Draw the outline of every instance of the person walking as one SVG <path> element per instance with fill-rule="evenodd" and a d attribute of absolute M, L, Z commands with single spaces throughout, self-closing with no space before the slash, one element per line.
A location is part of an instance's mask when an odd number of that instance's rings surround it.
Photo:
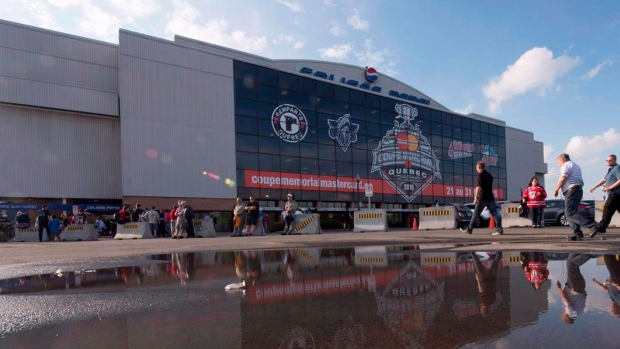
<path fill-rule="evenodd" d="M 494 235 L 503 235 L 503 230 L 501 222 L 501 215 L 492 190 L 493 180 L 493 176 L 486 171 L 484 161 L 478 161 L 476 165 L 476 171 L 478 172 L 477 183 L 474 196 L 474 204 L 475 206 L 472 219 L 471 220 L 469 226 L 460 228 L 461 232 L 469 234 L 473 233 L 474 224 L 480 219 L 480 215 L 484 208 L 488 208 L 489 212 L 495 220 L 497 230 L 491 234 Z"/>
<path fill-rule="evenodd" d="M 591 258 L 589 254 L 570 253 L 567 259 L 567 280 L 563 289 L 560 280 L 556 281 L 556 288 L 562 300 L 563 306 L 562 320 L 569 324 L 573 324 L 578 316 L 584 312 L 585 308 L 587 294 L 586 289 L 586 282 L 579 268 Z"/>
<path fill-rule="evenodd" d="M 554 191 L 554 197 L 557 197 L 560 190 L 565 198 L 565 215 L 573 234 L 572 236 L 566 236 L 569 241 L 578 241 L 583 240 L 583 233 L 580 228 L 582 226 L 589 228 L 593 235 L 596 235 L 597 223 L 593 220 L 578 213 L 578 207 L 583 197 L 583 188 L 584 182 L 582 176 L 581 168 L 575 162 L 571 161 L 568 154 L 562 153 L 557 158 L 557 162 L 560 167 L 558 182 Z"/>
<path fill-rule="evenodd" d="M 598 287 L 607 292 L 612 302 L 610 312 L 616 318 L 620 317 L 620 261 L 616 255 L 603 255 L 603 261 L 604 261 L 609 273 L 609 278 L 606 278 L 602 283 L 595 278 L 591 279 Z"/>
<path fill-rule="evenodd" d="M 48 236 L 48 241 L 51 241 L 51 234 L 50 230 L 49 223 L 51 217 L 51 213 L 48 209 L 48 205 L 42 205 L 42 209 L 38 210 L 37 219 L 38 226 L 39 240 L 41 243 L 43 240 L 43 231 L 46 230 L 47 238 Z"/>
<path fill-rule="evenodd" d="M 617 163 L 616 155 L 610 153 L 606 159 L 608 170 L 604 178 L 599 181 L 590 190 L 591 194 L 597 187 L 602 186 L 601 190 L 608 195 L 605 202 L 602 217 L 597 226 L 596 230 L 589 235 L 592 239 L 598 233 L 604 232 L 609 225 L 613 216 L 616 211 L 620 212 L 620 167 Z"/>
<path fill-rule="evenodd" d="M 532 225 L 533 228 L 541 228 L 542 224 L 544 209 L 546 206 L 545 200 L 547 196 L 545 189 L 541 186 L 539 184 L 537 177 L 533 176 L 529 183 L 528 188 L 524 191 L 522 200 L 526 204 L 528 209 L 531 213 Z"/>

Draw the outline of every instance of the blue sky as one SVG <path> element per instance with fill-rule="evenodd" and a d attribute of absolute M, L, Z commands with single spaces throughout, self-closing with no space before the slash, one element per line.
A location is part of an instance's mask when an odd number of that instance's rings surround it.
<path fill-rule="evenodd" d="M 546 187 L 551 193 L 556 183 L 558 170 L 555 159 L 560 152 L 567 152 L 582 168 L 587 189 L 595 184 L 606 172 L 605 157 L 611 153 L 620 155 L 620 123 L 616 125 L 620 108 L 620 1 L 561 1 L 355 0 L 202 0 L 3 0 L 0 18 L 8 20 L 118 44 L 118 29 L 122 28 L 170 40 L 176 34 L 276 59 L 317 59 L 373 67 L 423 92 L 450 109 L 465 114 L 473 112 L 503 120 L 510 126 L 534 132 L 535 139 L 544 143 L 549 172 L 546 178 Z M 601 199 L 603 195 L 599 189 L 593 194 L 586 192 L 584 199 Z"/>

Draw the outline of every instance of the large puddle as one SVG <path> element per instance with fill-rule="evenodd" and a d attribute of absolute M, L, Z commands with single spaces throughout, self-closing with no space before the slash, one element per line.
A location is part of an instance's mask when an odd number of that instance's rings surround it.
<path fill-rule="evenodd" d="M 620 253 L 611 255 L 528 252 L 427 252 L 414 246 L 377 246 L 340 249 L 318 248 L 257 251 L 177 253 L 114 262 L 114 267 L 85 270 L 59 270 L 53 273 L 0 280 L 0 348 L 364 348 L 528 348 L 589 347 L 616 348 L 620 346 L 617 331 L 620 327 Z"/>

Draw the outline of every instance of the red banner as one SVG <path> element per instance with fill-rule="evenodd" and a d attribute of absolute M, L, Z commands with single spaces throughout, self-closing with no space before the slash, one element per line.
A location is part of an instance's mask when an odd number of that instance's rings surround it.
<path fill-rule="evenodd" d="M 392 186 L 382 179 L 375 179 L 361 178 L 359 182 L 359 189 L 356 179 L 352 177 L 345 177 L 327 176 L 312 174 L 305 174 L 269 171 L 245 170 L 245 186 L 249 188 L 299 190 L 331 191 L 344 192 L 350 193 L 358 190 L 363 191 L 365 183 L 372 183 L 374 194 L 399 194 Z M 423 190 L 420 195 L 424 195 L 440 197 L 464 197 L 473 199 L 475 190 L 475 186 L 465 186 L 445 184 L 431 184 Z M 495 188 L 494 192 L 496 199 L 500 200 L 504 199 L 504 190 Z"/>

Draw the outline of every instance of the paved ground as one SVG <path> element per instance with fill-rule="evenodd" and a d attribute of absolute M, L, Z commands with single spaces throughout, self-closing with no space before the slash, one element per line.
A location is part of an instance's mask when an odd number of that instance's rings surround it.
<path fill-rule="evenodd" d="M 83 262 L 95 258 L 110 258 L 189 251 L 212 251 L 258 249 L 280 249 L 298 247 L 341 247 L 367 245 L 398 245 L 409 244 L 420 245 L 421 249 L 471 250 L 473 245 L 478 250 L 529 251 L 534 250 L 559 251 L 620 252 L 620 229 L 610 228 L 606 234 L 601 234 L 594 239 L 586 238 L 581 242 L 571 242 L 564 239 L 569 233 L 568 227 L 550 227 L 541 229 L 521 228 L 507 228 L 503 236 L 490 236 L 493 230 L 484 228 L 476 229 L 472 235 L 463 234 L 458 230 L 420 230 L 396 229 L 389 232 L 357 233 L 338 231 L 326 231 L 318 235 L 307 235 L 285 236 L 275 235 L 231 238 L 228 234 L 220 233 L 217 238 L 205 238 L 174 240 L 168 239 L 128 240 L 113 240 L 106 236 L 97 241 L 67 242 L 14 242 L 0 243 L 0 268 L 52 262 Z"/>

